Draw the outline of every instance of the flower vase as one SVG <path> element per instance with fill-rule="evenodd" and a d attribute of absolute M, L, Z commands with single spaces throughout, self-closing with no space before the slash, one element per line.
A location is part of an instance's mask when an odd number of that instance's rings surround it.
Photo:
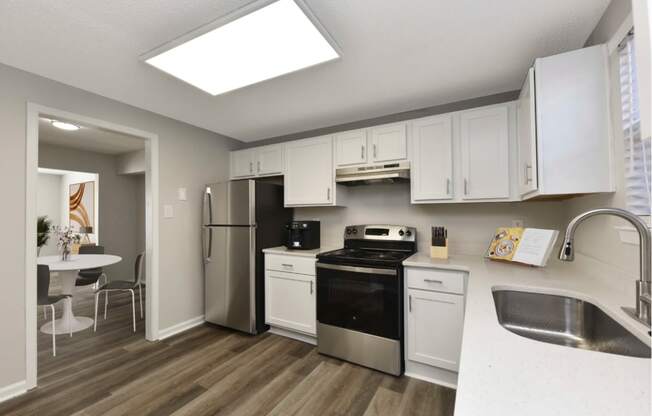
<path fill-rule="evenodd" d="M 61 256 L 61 260 L 64 261 L 69 261 L 71 252 L 69 245 L 65 245 L 62 247 Z"/>

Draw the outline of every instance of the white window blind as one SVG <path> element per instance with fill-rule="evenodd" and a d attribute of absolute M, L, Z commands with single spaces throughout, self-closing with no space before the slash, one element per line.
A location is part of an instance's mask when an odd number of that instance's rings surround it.
<path fill-rule="evenodd" d="M 625 154 L 624 153 L 626 208 L 637 215 L 650 215 L 651 211 L 650 196 L 650 182 L 651 142 L 650 137 L 642 138 L 641 133 L 638 86 L 636 72 L 636 66 L 633 33 L 632 31 L 619 46 L 620 83 L 623 133 Z"/>

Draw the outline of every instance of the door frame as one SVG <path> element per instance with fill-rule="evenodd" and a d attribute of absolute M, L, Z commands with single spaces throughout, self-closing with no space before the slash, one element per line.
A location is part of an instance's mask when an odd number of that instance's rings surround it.
<path fill-rule="evenodd" d="M 145 158 L 146 162 L 145 179 L 145 195 L 146 207 L 145 211 L 146 247 L 146 339 L 153 342 L 159 338 L 159 185 L 159 139 L 157 134 L 110 122 L 45 106 L 27 101 L 26 116 L 26 187 L 25 200 L 26 206 L 25 219 L 25 282 L 26 386 L 28 390 L 37 386 L 37 287 L 37 252 L 35 227 L 37 220 L 37 199 L 39 124 L 40 114 L 57 117 L 142 138 L 145 144 Z"/>

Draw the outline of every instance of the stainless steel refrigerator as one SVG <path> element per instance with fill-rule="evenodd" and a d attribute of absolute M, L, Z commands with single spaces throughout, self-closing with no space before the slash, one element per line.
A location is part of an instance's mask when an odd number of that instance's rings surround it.
<path fill-rule="evenodd" d="M 203 235 L 203 253 L 205 284 L 205 319 L 209 322 L 253 334 L 261 333 L 267 329 L 264 318 L 264 260 L 262 249 L 282 245 L 285 241 L 285 224 L 292 219 L 292 209 L 283 208 L 283 186 L 251 180 L 241 180 L 206 185 L 204 194 Z"/>

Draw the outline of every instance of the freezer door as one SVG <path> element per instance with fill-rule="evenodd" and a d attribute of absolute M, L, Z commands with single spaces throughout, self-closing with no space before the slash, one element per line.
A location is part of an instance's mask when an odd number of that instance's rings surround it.
<path fill-rule="evenodd" d="M 208 245 L 206 240 L 212 237 L 212 251 L 205 262 L 205 318 L 208 322 L 250 333 L 255 331 L 255 267 L 254 263 L 255 227 L 237 226 L 216 226 L 214 227 L 204 227 L 204 246 Z"/>
<path fill-rule="evenodd" d="M 218 183 L 207 185 L 204 194 L 203 225 L 253 225 L 255 221 L 255 181 L 251 180 L 243 180 L 241 181 L 233 181 Z"/>

